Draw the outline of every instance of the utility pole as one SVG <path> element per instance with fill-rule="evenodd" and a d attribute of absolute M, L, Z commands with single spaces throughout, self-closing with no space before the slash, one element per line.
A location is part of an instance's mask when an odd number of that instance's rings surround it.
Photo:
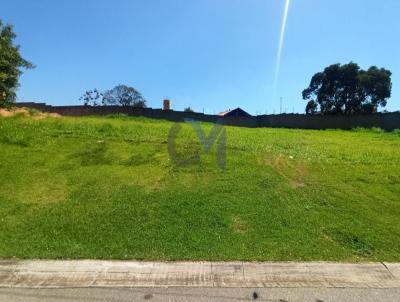
<path fill-rule="evenodd" d="M 282 107 L 283 99 L 284 98 L 280 97 L 280 114 L 282 114 Z"/>

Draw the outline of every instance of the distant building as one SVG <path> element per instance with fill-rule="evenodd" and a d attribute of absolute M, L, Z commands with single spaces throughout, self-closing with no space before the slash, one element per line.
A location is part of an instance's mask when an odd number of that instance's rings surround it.
<path fill-rule="evenodd" d="M 230 110 L 230 109 L 226 111 L 219 113 L 218 115 L 222 117 L 250 117 L 251 115 L 245 111 L 240 108 L 235 108 L 237 109 Z"/>
<path fill-rule="evenodd" d="M 168 99 L 164 99 L 163 104 L 163 110 L 171 110 L 171 101 Z"/>

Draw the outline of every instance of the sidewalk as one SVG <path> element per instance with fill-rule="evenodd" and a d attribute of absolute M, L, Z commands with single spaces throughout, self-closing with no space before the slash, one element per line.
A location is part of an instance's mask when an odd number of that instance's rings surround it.
<path fill-rule="evenodd" d="M 116 287 L 229 287 L 250 288 L 265 287 L 276 288 L 317 287 L 340 288 L 400 288 L 400 263 L 374 263 L 356 264 L 325 262 L 266 262 L 260 263 L 238 262 L 155 262 L 78 260 L 68 261 L 24 261 L 0 260 L 0 287 L 29 288 L 78 288 L 103 287 L 107 288 Z"/>

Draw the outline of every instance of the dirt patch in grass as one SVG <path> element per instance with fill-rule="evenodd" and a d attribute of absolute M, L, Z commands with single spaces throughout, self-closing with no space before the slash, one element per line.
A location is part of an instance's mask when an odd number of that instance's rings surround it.
<path fill-rule="evenodd" d="M 237 233 L 242 234 L 246 233 L 248 229 L 247 223 L 244 221 L 239 217 L 235 216 L 232 220 L 232 226 L 233 230 Z"/>
<path fill-rule="evenodd" d="M 3 117 L 9 117 L 21 114 L 22 115 L 28 114 L 29 113 L 27 109 L 25 108 L 11 108 L 9 109 L 0 109 L 0 116 Z"/>
<path fill-rule="evenodd" d="M 16 108 L 0 109 L 0 117 L 8 117 L 19 116 L 32 117 L 32 118 L 37 120 L 39 119 L 43 119 L 48 117 L 52 117 L 57 118 L 61 117 L 59 114 L 55 113 L 44 113 L 40 111 L 35 109 L 22 107 L 23 108 Z"/>

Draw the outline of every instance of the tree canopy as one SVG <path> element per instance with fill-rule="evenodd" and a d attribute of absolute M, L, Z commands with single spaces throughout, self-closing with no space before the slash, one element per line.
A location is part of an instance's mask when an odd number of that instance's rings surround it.
<path fill-rule="evenodd" d="M 14 45 L 13 41 L 16 37 L 16 36 L 11 25 L 4 25 L 0 19 L 0 107 L 9 105 L 15 102 L 16 94 L 16 90 L 19 84 L 18 83 L 19 77 L 22 73 L 22 68 L 34 68 L 33 64 L 22 58 L 18 45 Z"/>
<path fill-rule="evenodd" d="M 103 105 L 111 105 L 126 106 L 141 107 L 145 107 L 146 100 L 143 97 L 140 92 L 138 92 L 135 88 L 124 85 L 117 85 L 112 89 L 104 92 L 102 101 Z"/>
<path fill-rule="evenodd" d="M 190 106 L 185 108 L 184 107 L 184 112 L 194 112 L 194 111 Z"/>
<path fill-rule="evenodd" d="M 89 106 L 96 106 L 100 105 L 107 106 L 131 106 L 139 108 L 146 108 L 146 101 L 140 92 L 135 89 L 135 88 L 124 85 L 118 85 L 113 88 L 104 92 L 100 92 L 96 89 L 86 91 L 83 95 L 79 100 L 84 101 L 84 105 Z M 98 102 L 101 98 L 101 104 Z"/>
<path fill-rule="evenodd" d="M 101 97 L 104 95 L 95 88 L 94 90 L 87 90 L 79 99 L 80 101 L 84 101 L 84 105 L 87 106 L 93 105 L 94 106 L 98 106 L 99 104 L 98 102 Z"/>
<path fill-rule="evenodd" d="M 362 70 L 358 64 L 352 62 L 344 65 L 338 64 L 332 65 L 324 69 L 324 71 L 317 73 L 312 77 L 309 87 L 304 90 L 302 94 L 304 100 L 309 100 L 306 109 L 306 114 L 314 114 L 319 111 L 322 114 L 342 114 L 349 115 L 361 113 L 372 113 L 377 112 L 378 108 L 386 106 L 388 98 L 390 98 L 392 85 L 391 80 L 391 72 L 383 68 L 371 67 L 367 70 Z"/>

